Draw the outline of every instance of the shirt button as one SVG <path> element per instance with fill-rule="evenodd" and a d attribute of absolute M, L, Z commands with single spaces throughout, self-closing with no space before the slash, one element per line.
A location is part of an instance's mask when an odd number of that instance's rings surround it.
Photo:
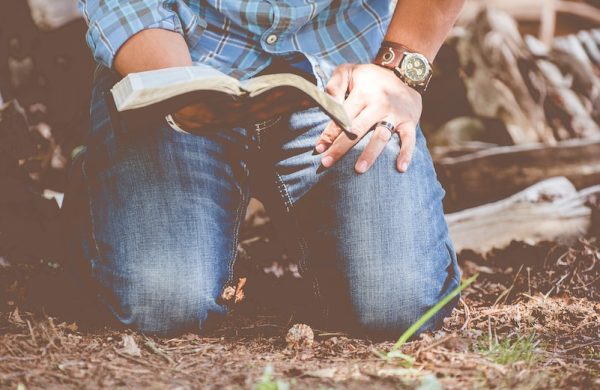
<path fill-rule="evenodd" d="M 269 44 L 273 44 L 278 40 L 278 36 L 275 34 L 271 34 L 266 38 L 266 42 Z"/>

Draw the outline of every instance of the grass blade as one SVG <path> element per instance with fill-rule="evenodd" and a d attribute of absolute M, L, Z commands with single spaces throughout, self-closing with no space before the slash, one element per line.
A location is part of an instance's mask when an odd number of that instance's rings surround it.
<path fill-rule="evenodd" d="M 414 334 L 421 327 L 446 305 L 463 290 L 471 284 L 478 278 L 478 274 L 476 274 L 466 280 L 442 299 L 425 313 L 402 334 L 398 340 L 392 347 L 389 353 L 396 351 L 404 345 Z"/>

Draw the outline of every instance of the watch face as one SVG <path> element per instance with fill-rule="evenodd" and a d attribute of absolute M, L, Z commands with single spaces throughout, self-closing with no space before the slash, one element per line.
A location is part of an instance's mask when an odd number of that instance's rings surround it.
<path fill-rule="evenodd" d="M 418 83 L 425 81 L 430 71 L 430 68 L 427 59 L 423 56 L 419 54 L 413 53 L 407 53 L 402 65 L 403 70 L 406 77 L 415 82 Z"/>

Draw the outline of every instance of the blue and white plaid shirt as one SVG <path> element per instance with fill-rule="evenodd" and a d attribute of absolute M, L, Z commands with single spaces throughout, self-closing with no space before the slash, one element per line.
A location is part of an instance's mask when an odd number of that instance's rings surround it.
<path fill-rule="evenodd" d="M 387 29 L 395 2 L 387 0 L 249 0 L 236 1 L 222 0 L 79 0 L 80 8 L 89 26 L 87 41 L 93 52 L 95 60 L 111 68 L 116 53 L 127 40 L 139 31 L 150 28 L 161 28 L 181 33 L 186 39 L 193 61 L 209 65 L 240 79 L 249 78 L 269 65 L 273 56 L 284 56 L 297 64 L 308 59 L 321 84 L 334 67 L 343 63 L 369 63 L 374 58 Z"/>

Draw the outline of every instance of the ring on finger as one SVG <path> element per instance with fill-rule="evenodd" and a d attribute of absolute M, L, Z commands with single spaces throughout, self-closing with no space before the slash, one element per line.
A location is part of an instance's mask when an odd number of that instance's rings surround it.
<path fill-rule="evenodd" d="M 380 126 L 385 128 L 390 131 L 391 135 L 395 133 L 395 126 L 391 123 L 387 121 L 380 121 L 376 123 L 375 127 L 379 127 Z"/>

